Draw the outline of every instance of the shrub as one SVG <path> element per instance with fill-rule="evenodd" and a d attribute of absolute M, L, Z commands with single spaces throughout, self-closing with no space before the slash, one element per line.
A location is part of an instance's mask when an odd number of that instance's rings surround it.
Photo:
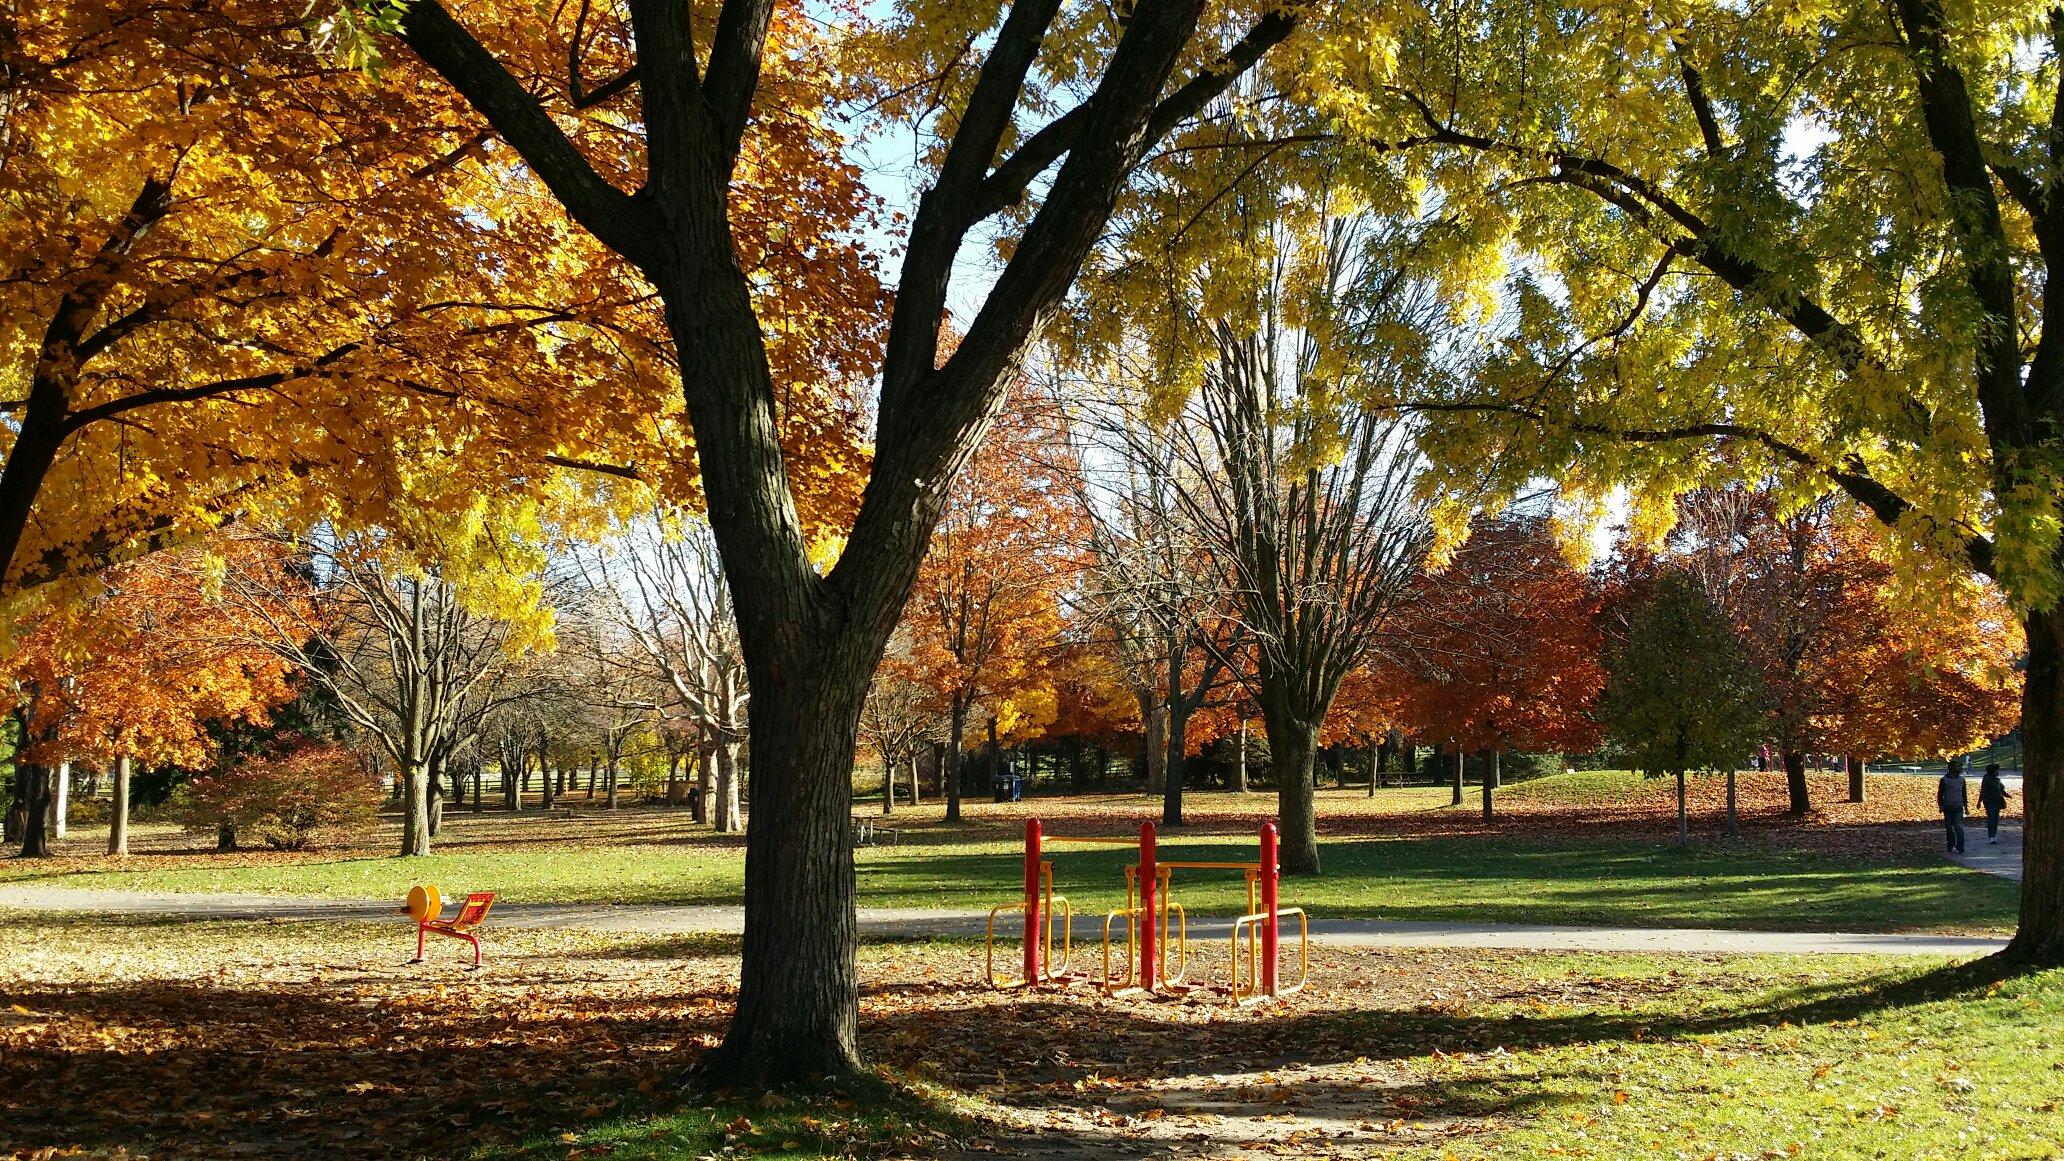
<path fill-rule="evenodd" d="M 259 841 L 278 850 L 302 850 L 372 825 L 383 797 L 379 780 L 362 768 L 348 749 L 333 743 L 302 741 L 275 755 L 249 758 L 230 769 L 197 777 L 175 794 L 176 814 L 187 828 L 198 833 L 218 833 L 224 825 L 233 828 L 238 841 Z"/>

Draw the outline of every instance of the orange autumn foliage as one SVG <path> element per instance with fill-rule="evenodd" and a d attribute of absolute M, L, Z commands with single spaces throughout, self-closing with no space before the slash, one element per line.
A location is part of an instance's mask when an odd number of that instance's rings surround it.
<path fill-rule="evenodd" d="M 587 235 L 450 88 L 410 55 L 396 54 L 376 78 L 326 55 L 308 36 L 312 9 L 292 0 L 167 5 L 150 0 L 40 0 L 0 38 L 6 130 L 0 136 L 0 386 L 0 587 L 13 591 L 84 573 L 211 527 L 229 512 L 392 526 L 473 504 L 483 487 L 533 496 L 567 482 L 566 467 L 586 464 L 645 479 L 671 499 L 693 501 L 699 482 L 681 409 L 676 352 L 649 285 L 626 263 Z M 858 391 L 874 369 L 887 299 L 860 235 L 875 228 L 875 205 L 828 115 L 840 85 L 820 24 L 786 10 L 775 17 L 752 144 L 737 166 L 733 239 L 768 325 L 767 352 L 791 390 L 781 401 L 782 432 L 803 517 L 813 527 L 851 515 L 865 456 Z M 484 0 L 468 13 L 499 55 L 527 79 L 562 74 L 576 23 L 572 10 Z M 580 109 L 565 101 L 551 112 L 597 164 L 630 180 L 644 161 L 623 130 L 636 105 L 635 88 Z"/>
<path fill-rule="evenodd" d="M 28 622 L 0 673 L 15 692 L 26 729 L 25 756 L 46 763 L 68 760 L 101 763 L 126 755 L 150 764 L 204 765 L 213 758 L 208 723 L 265 722 L 271 709 L 295 696 L 290 667 L 256 641 L 267 629 L 255 611 L 231 606 L 212 592 L 212 570 L 203 549 L 166 551 L 115 567 L 103 575 L 105 590 L 88 601 L 58 605 Z M 278 568 L 260 545 L 239 541 L 219 546 L 244 568 Z"/>
<path fill-rule="evenodd" d="M 1444 570 L 1424 576 L 1399 632 L 1408 644 L 1364 684 L 1372 720 L 1390 712 L 1408 733 L 1462 748 L 1585 751 L 1598 745 L 1601 729 L 1589 713 L 1605 683 L 1597 599 L 1583 575 L 1569 565 L 1545 520 L 1510 517 L 1480 521 Z"/>
<path fill-rule="evenodd" d="M 934 691 L 944 715 L 964 715 L 978 704 L 994 715 L 1000 736 L 1022 739 L 1040 735 L 1059 711 L 1047 671 L 1063 631 L 1061 593 L 1078 569 L 1083 521 L 1062 476 L 1073 468 L 1064 441 L 1037 416 L 1015 408 L 1006 412 L 953 486 L 903 616 L 911 638 L 911 674 Z"/>

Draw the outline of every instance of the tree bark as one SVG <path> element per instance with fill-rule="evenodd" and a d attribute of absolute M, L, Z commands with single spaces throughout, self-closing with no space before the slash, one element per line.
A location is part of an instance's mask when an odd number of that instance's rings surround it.
<path fill-rule="evenodd" d="M 909 803 L 914 807 L 921 804 L 921 774 L 918 754 L 914 752 L 908 756 L 908 769 Z"/>
<path fill-rule="evenodd" d="M 899 759 L 885 754 L 882 758 L 883 780 L 883 795 L 881 813 L 885 815 L 892 815 L 894 810 L 894 799 L 896 791 L 896 769 Z"/>
<path fill-rule="evenodd" d="M 53 781 L 54 794 L 52 808 L 52 836 L 58 840 L 67 836 L 71 774 L 71 763 L 67 760 L 59 763 L 55 770 Z"/>
<path fill-rule="evenodd" d="M 2024 690 L 2022 726 L 2023 756 L 2023 880 L 2018 929 L 2004 954 L 2010 958 L 2048 965 L 2064 964 L 2064 608 L 2028 616 L 2023 622 L 2029 645 Z"/>
<path fill-rule="evenodd" d="M 108 852 L 112 856 L 125 857 L 129 854 L 128 843 L 129 799 L 132 768 L 132 758 L 126 754 L 116 758 L 113 781 Z"/>
<path fill-rule="evenodd" d="M 857 931 L 850 823 L 852 763 L 861 711 L 878 651 L 862 648 L 841 657 L 795 658 L 774 668 L 801 678 L 782 681 L 758 671 L 752 674 L 751 730 L 754 741 L 755 817 L 748 831 L 745 877 L 745 932 L 736 1012 L 724 1042 L 700 1063 L 705 1075 L 753 1085 L 846 1076 L 860 1068 L 856 1037 L 858 1016 Z"/>
<path fill-rule="evenodd" d="M 1499 784 L 1500 751 L 1498 747 L 1487 747 L 1485 753 L 1485 766 L 1481 782 L 1481 808 L 1482 818 L 1486 821 L 1492 820 L 1494 809 L 1494 792 Z"/>
<path fill-rule="evenodd" d="M 1465 753 L 1458 743 L 1453 754 L 1452 788 L 1451 806 L 1458 807 L 1464 804 L 1465 765 L 1466 760 Z"/>
<path fill-rule="evenodd" d="M 400 855 L 405 856 L 429 855 L 433 832 L 430 800 L 433 794 L 433 773 L 429 759 L 418 758 L 407 763 L 402 772 L 403 801 L 402 806 L 403 822 Z"/>
<path fill-rule="evenodd" d="M 942 760 L 941 773 L 946 799 L 945 822 L 956 822 L 962 819 L 961 801 L 963 790 L 961 783 L 961 770 L 964 753 L 964 736 L 966 721 L 970 707 L 961 696 L 956 694 L 949 709 L 949 734 Z"/>
<path fill-rule="evenodd" d="M 23 802 L 25 822 L 20 857 L 42 857 L 50 855 L 50 801 L 52 793 L 49 769 L 43 765 L 23 763 L 21 784 L 24 790 Z"/>
<path fill-rule="evenodd" d="M 1737 806 L 1737 773 L 1731 763 L 1727 773 L 1726 794 L 1726 831 L 1729 837 L 1739 837 L 1740 830 Z"/>
<path fill-rule="evenodd" d="M 1287 874 L 1318 874 L 1321 868 L 1316 836 L 1313 775 L 1319 726 L 1296 715 L 1281 677 L 1264 673 L 1260 683 L 1262 717 L 1271 751 L 1271 769 L 1278 786 L 1280 838 L 1279 855 L 1282 871 Z"/>
<path fill-rule="evenodd" d="M 1689 846 L 1686 773 L 1681 764 L 1675 772 L 1678 828 L 1680 846 Z"/>
<path fill-rule="evenodd" d="M 726 740 L 718 745 L 715 752 L 716 774 L 714 793 L 716 799 L 712 812 L 714 829 L 721 833 L 735 833 L 744 829 L 740 801 L 737 755 L 739 742 Z"/>
<path fill-rule="evenodd" d="M 218 827 L 218 843 L 217 850 L 223 852 L 232 852 L 238 850 L 238 840 L 236 828 L 233 823 L 223 822 Z"/>
<path fill-rule="evenodd" d="M 1248 721 L 1243 717 L 1239 722 L 1237 743 L 1238 747 L 1235 788 L 1236 792 L 1244 794 L 1249 792 L 1248 759 Z"/>
<path fill-rule="evenodd" d="M 1145 792 L 1151 795 L 1165 793 L 1167 758 L 1167 707 L 1165 701 L 1142 694 L 1143 755 L 1145 770 Z"/>
<path fill-rule="evenodd" d="M 541 738 L 537 748 L 538 767 L 540 779 L 541 809 L 548 811 L 552 808 L 554 799 L 553 771 L 550 765 L 548 740 Z"/>
<path fill-rule="evenodd" d="M 1848 775 L 1848 801 L 1852 803 L 1863 803 L 1865 799 L 1865 777 L 1867 770 L 1865 759 L 1857 755 L 1849 755 L 1844 759 Z"/>
<path fill-rule="evenodd" d="M 619 802 L 618 760 L 614 752 L 606 758 L 605 774 L 606 794 L 606 805 L 608 809 L 617 809 Z"/>
<path fill-rule="evenodd" d="M 1787 813 L 1794 816 L 1804 816 L 1810 809 L 1810 793 L 1806 775 L 1805 754 L 1795 750 L 1787 749 L 1782 752 L 1782 762 L 1786 772 L 1789 803 Z"/>
<path fill-rule="evenodd" d="M 1185 781 L 1187 710 L 1182 704 L 1168 707 L 1168 742 L 1163 787 L 1163 806 L 1162 825 L 1169 827 L 1184 826 L 1183 797 Z"/>
<path fill-rule="evenodd" d="M 697 775 L 697 791 L 692 816 L 694 822 L 707 824 L 714 808 L 716 749 L 714 742 L 703 745 L 699 755 Z"/>

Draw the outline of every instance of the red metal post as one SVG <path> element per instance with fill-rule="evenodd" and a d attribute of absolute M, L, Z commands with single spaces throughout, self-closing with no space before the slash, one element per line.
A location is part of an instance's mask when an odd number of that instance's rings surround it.
<path fill-rule="evenodd" d="M 1158 946 L 1157 912 L 1158 876 L 1156 854 L 1156 830 L 1152 821 L 1141 824 L 1139 844 L 1139 863 L 1141 926 L 1141 959 L 1139 977 L 1141 986 L 1149 992 L 1155 990 Z"/>
<path fill-rule="evenodd" d="M 1275 822 L 1264 822 L 1260 831 L 1260 856 L 1261 906 L 1267 917 L 1263 924 L 1262 943 L 1261 988 L 1265 995 L 1274 996 L 1277 991 L 1278 907 L 1278 830 Z"/>
<path fill-rule="evenodd" d="M 1041 972 L 1041 910 L 1040 885 L 1043 856 L 1043 837 L 1041 823 L 1036 817 L 1026 821 L 1024 879 L 1024 915 L 1023 974 L 1027 987 L 1035 986 Z"/>

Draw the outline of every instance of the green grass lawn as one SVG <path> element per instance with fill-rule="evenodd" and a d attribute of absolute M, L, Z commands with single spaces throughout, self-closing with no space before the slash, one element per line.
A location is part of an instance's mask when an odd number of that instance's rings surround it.
<path fill-rule="evenodd" d="M 1527 963 L 1536 978 L 1595 981 L 1602 997 L 1646 994 L 1632 1004 L 1541 1001 L 1494 1002 L 1456 1013 L 1398 1019 L 1365 1013 L 1342 1016 L 1412 1058 L 1430 1096 L 1420 1111 L 1489 1118 L 1501 1131 L 1449 1142 L 1437 1152 L 1443 1158 L 1572 1157 L 2057 1158 L 2064 1149 L 2064 970 L 2020 975 L 1992 961 L 1946 966 L 1911 960 L 1765 958 L 1712 962 L 1617 956 Z M 1450 1057 L 1429 1056 L 1430 1040 L 1462 1046 Z"/>
<path fill-rule="evenodd" d="M 2003 930 L 2012 927 L 2018 895 L 2014 883 L 1965 871 L 1924 852 L 1896 860 L 1807 854 L 1741 844 L 1642 844 L 1527 842 L 1512 837 L 1338 839 L 1323 844 L 1324 875 L 1284 881 L 1283 900 L 1318 917 L 1528 923 L 1850 930 Z M 437 882 L 449 898 L 470 890 L 494 890 L 509 902 L 734 903 L 742 896 L 742 856 L 734 849 L 688 844 L 558 848 L 544 842 L 532 847 L 456 847 L 416 860 L 361 856 L 308 862 L 239 865 L 229 857 L 191 855 L 192 866 L 70 873 L 64 860 L 0 863 L 0 880 L 23 885 L 400 899 L 414 882 Z M 1010 841 L 929 841 L 863 849 L 856 862 L 862 906 L 986 908 L 1020 893 L 1020 846 Z M 1056 887 L 1081 915 L 1097 917 L 1123 903 L 1123 868 L 1136 857 L 1128 847 L 1054 847 Z M 1177 898 L 1198 917 L 1232 915 L 1245 908 L 1244 886 L 1235 871 L 1177 871 Z M 1163 842 L 1163 860 L 1252 860 L 1252 840 L 1211 838 Z"/>

